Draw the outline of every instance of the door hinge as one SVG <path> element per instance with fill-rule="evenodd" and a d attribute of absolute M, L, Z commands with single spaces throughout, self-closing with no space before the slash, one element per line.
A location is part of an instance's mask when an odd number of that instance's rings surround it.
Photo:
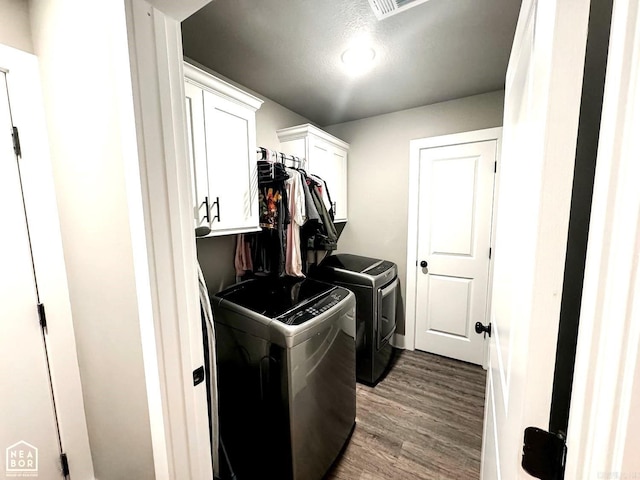
<path fill-rule="evenodd" d="M 62 471 L 63 476 L 67 477 L 70 473 L 68 460 L 67 455 L 66 453 L 62 453 L 60 456 Z"/>
<path fill-rule="evenodd" d="M 18 158 L 21 158 L 21 148 L 19 135 L 18 128 L 14 126 L 13 128 L 12 126 L 12 132 L 13 146 L 15 154 Z"/>
<path fill-rule="evenodd" d="M 203 382 L 205 379 L 205 373 L 204 366 L 199 367 L 193 371 L 193 380 L 194 386 L 196 386 Z"/>
<path fill-rule="evenodd" d="M 567 449 L 564 436 L 562 434 L 549 432 L 536 427 L 527 427 L 524 432 L 524 442 L 522 460 L 522 468 L 533 477 L 543 480 L 562 480 L 564 477 L 564 473 Z"/>
<path fill-rule="evenodd" d="M 489 259 L 493 258 L 492 257 L 492 249 L 490 246 L 489 251 Z"/>
<path fill-rule="evenodd" d="M 497 173 L 497 161 L 494 161 L 494 173 Z"/>
<path fill-rule="evenodd" d="M 37 309 L 39 318 L 40 326 L 44 329 L 46 329 L 47 325 L 47 323 L 45 309 L 44 305 L 42 303 L 38 303 L 37 305 Z"/>

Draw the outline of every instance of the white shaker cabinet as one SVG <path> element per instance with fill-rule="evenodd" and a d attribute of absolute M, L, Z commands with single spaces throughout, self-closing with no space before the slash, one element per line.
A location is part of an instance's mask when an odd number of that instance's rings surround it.
<path fill-rule="evenodd" d="M 333 136 L 310 124 L 305 124 L 298 126 L 277 130 L 281 150 L 285 153 L 306 158 L 307 162 L 307 171 L 320 177 L 327 183 L 333 204 L 334 202 L 335 222 L 347 221 L 347 160 L 349 144 Z"/>
<path fill-rule="evenodd" d="M 211 236 L 259 231 L 255 111 L 263 104 L 261 100 L 185 62 L 185 87 L 188 139 L 194 189 L 194 215 L 196 227 L 210 227 Z"/>

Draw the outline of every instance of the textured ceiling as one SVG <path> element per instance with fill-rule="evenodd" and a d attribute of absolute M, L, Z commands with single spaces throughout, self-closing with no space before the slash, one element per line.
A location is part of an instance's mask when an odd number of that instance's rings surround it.
<path fill-rule="evenodd" d="M 521 0 L 431 0 L 381 21 L 377 20 L 366 0 L 216 0 L 183 22 L 183 43 L 186 56 L 271 99 L 323 126 L 496 90 L 504 88 L 504 79 Z M 376 51 L 375 64 L 369 72 L 357 77 L 348 76 L 342 67 L 340 56 L 355 38 L 369 38 Z"/>

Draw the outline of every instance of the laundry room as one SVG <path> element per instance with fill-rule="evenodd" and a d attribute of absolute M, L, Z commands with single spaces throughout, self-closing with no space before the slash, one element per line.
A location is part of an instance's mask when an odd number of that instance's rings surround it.
<path fill-rule="evenodd" d="M 485 352 L 482 339 L 469 324 L 453 335 L 475 345 L 473 350 L 414 337 L 417 298 L 410 294 L 407 308 L 407 289 L 425 288 L 414 280 L 431 272 L 406 253 L 416 249 L 419 222 L 411 203 L 419 202 L 410 178 L 416 141 L 481 131 L 492 140 L 502 123 L 505 73 L 519 8 L 515 2 L 494 2 L 490 8 L 419 1 L 389 16 L 374 11 L 375 1 L 304 3 L 270 1 L 257 4 L 220 0 L 207 5 L 182 23 L 190 149 L 194 177 L 197 254 L 213 307 L 217 351 L 222 474 L 253 478 L 266 465 L 283 478 L 334 478 L 353 478 L 383 470 L 385 478 L 401 478 L 415 468 L 428 478 L 434 474 L 468 478 L 479 474 L 481 423 L 475 423 L 483 409 Z M 291 343 L 300 334 L 267 332 L 264 318 L 303 318 L 302 305 L 321 293 L 311 286 L 316 279 L 337 286 L 332 304 L 341 299 L 340 287 L 354 292 L 356 303 L 356 371 L 359 418 L 352 433 L 355 411 L 341 377 L 328 365 L 348 364 L 349 352 L 329 346 L 315 369 L 341 382 L 333 386 L 306 371 L 321 351 L 306 345 L 308 358 L 292 353 L 306 344 Z M 452 416 L 450 430 L 468 429 L 468 435 L 441 435 L 435 443 L 454 452 L 466 450 L 462 463 L 457 452 L 419 461 L 412 455 L 424 447 L 422 438 L 405 418 L 364 413 L 376 404 L 383 410 L 391 408 L 385 388 L 399 400 L 409 392 L 393 390 L 408 379 L 442 399 L 420 400 L 409 407 L 416 414 L 450 411 L 449 402 L 457 403 L 463 413 Z M 316 242 L 318 215 L 305 207 L 297 226 L 293 209 L 276 219 L 267 206 L 272 195 L 290 208 L 293 188 L 287 175 L 306 188 L 319 183 L 319 196 L 333 225 L 321 228 L 322 236 L 335 229 L 338 241 L 330 246 Z M 278 384 L 277 389 L 302 392 L 293 403 L 272 405 L 279 420 L 265 419 L 265 384 L 253 386 L 253 378 L 274 378 L 277 364 L 289 356 L 298 360 L 294 367 L 306 380 L 306 387 Z M 445 216 L 467 218 L 463 203 L 483 206 L 486 202 L 465 192 L 484 188 L 464 181 L 459 171 L 453 185 L 444 175 L 438 195 Z M 484 293 L 485 299 L 471 301 L 468 313 L 444 308 L 431 313 L 433 323 L 448 315 L 467 323 L 485 309 L 489 280 L 475 279 L 473 289 Z M 289 450 L 290 465 L 258 440 L 262 430 L 272 431 Z M 366 447 L 377 427 L 388 430 L 376 433 L 393 444 L 378 447 L 392 462 L 371 461 Z M 491 202 L 486 216 L 480 206 L 471 222 L 488 226 L 472 234 L 485 240 L 489 252 Z M 468 394 L 440 392 L 441 386 L 427 383 L 444 375 L 453 377 Z M 371 62 L 355 69 L 344 62 L 351 48 L 364 49 Z M 484 153 L 490 173 L 484 196 L 492 198 L 495 150 Z M 468 300 L 452 297 L 446 285 L 430 295 L 465 305 Z M 257 189 L 258 213 L 246 207 L 251 188 Z M 337 418 L 323 400 L 326 390 L 343 416 Z M 404 348 L 422 350 L 442 355 L 409 357 Z M 435 235 L 468 226 L 448 224 L 439 230 L 432 224 Z M 248 311 L 263 315 L 259 329 L 248 320 Z M 285 425 L 298 432 L 296 441 L 280 431 Z M 315 452 L 306 451 L 301 435 L 315 443 Z M 395 444 L 397 437 L 415 445 L 415 450 Z M 338 337 L 331 338 L 319 330 L 327 345 L 338 344 Z M 437 338 L 447 331 L 442 325 L 431 327 Z M 291 419 L 285 412 L 304 411 L 307 416 Z M 489 274 L 488 254 L 479 267 Z M 473 243 L 474 252 L 486 249 L 482 243 Z M 238 104 L 250 112 L 237 113 Z"/>
<path fill-rule="evenodd" d="M 129 0 L 97 2 L 82 0 L 0 0 L 0 204 L 3 216 L 0 280 L 0 409 L 5 415 L 0 430 L 0 470 L 9 478 L 254 480 L 509 479 L 628 476 L 640 471 L 636 433 L 640 363 L 637 312 L 638 243 L 637 132 L 640 127 L 640 7 L 635 0 L 350 0 Z"/>

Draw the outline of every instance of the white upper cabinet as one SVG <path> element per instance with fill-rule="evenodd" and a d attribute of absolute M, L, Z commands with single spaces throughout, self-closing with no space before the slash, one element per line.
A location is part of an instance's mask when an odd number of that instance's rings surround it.
<path fill-rule="evenodd" d="M 261 100 L 185 62 L 185 86 L 187 126 L 194 192 L 194 215 L 196 227 L 210 227 L 210 236 L 259 231 L 255 111 L 263 104 Z"/>
<path fill-rule="evenodd" d="M 306 124 L 298 126 L 278 130 L 277 134 L 281 144 L 281 150 L 285 153 L 306 158 L 308 172 L 316 175 L 324 180 L 328 187 L 335 213 L 335 221 L 347 221 L 347 153 L 350 145 L 310 124 Z"/>

